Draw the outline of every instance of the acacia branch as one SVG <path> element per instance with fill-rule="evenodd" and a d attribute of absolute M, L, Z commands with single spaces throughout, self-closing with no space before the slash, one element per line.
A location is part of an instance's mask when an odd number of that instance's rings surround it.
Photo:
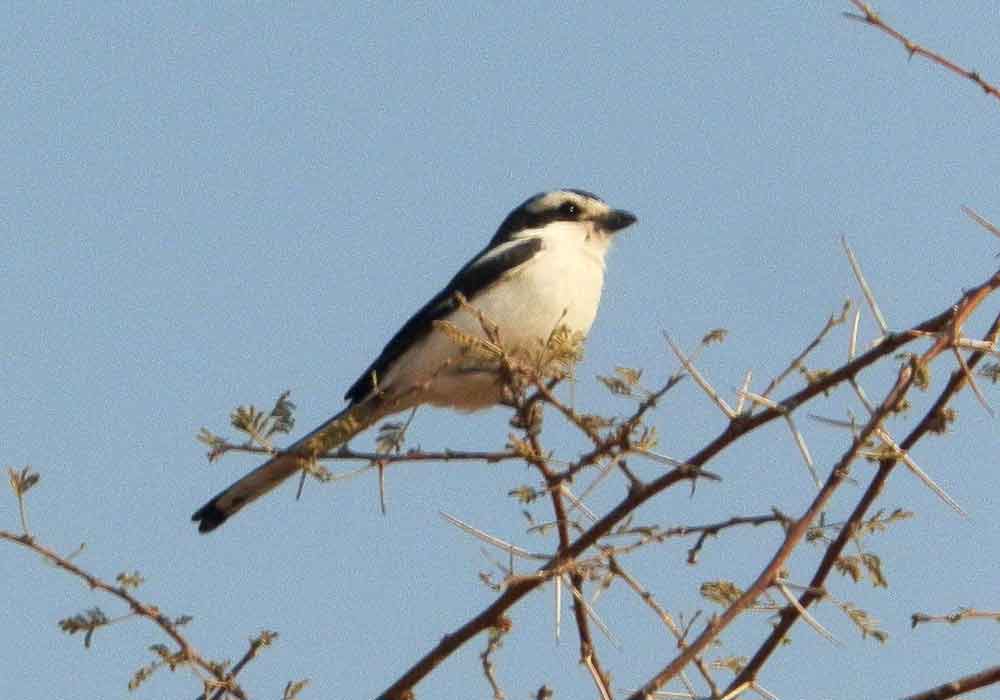
<path fill-rule="evenodd" d="M 856 376 L 861 371 L 926 333 L 940 333 L 960 316 L 963 321 L 986 296 L 1000 286 L 1000 274 L 996 274 L 986 282 L 963 295 L 956 312 L 954 305 L 907 331 L 887 334 L 880 344 L 790 396 L 780 403 L 780 408 L 769 408 L 749 416 L 736 416 L 722 432 L 682 465 L 648 483 L 632 487 L 628 495 L 567 547 L 547 562 L 541 569 L 542 575 L 522 578 L 512 582 L 496 600 L 453 632 L 446 635 L 378 697 L 384 700 L 402 700 L 411 694 L 413 687 L 467 641 L 496 622 L 503 613 L 547 580 L 544 572 L 560 568 L 588 549 L 643 503 L 680 482 L 698 478 L 704 465 L 744 435 L 784 415 L 815 397 Z M 698 646 L 692 644 L 681 659 L 681 667 L 699 653 L 722 627 L 714 624 L 705 633 L 712 633 Z M 807 525 L 795 533 L 796 542 L 806 532 Z M 671 667 L 668 674 L 671 678 L 680 669 Z M 913 373 L 905 369 L 910 380 Z"/>
<path fill-rule="evenodd" d="M 52 564 L 83 580 L 91 589 L 103 591 L 127 604 L 134 614 L 149 620 L 158 626 L 179 648 L 177 656 L 185 662 L 209 674 L 212 679 L 211 684 L 219 687 L 221 692 L 228 692 L 240 699 L 245 700 L 246 695 L 234 680 L 239 670 L 235 669 L 230 673 L 225 672 L 223 666 L 205 659 L 187 640 L 179 631 L 175 622 L 161 612 L 157 606 L 143 602 L 131 593 L 123 586 L 113 586 L 76 565 L 72 561 L 41 544 L 28 534 L 17 535 L 0 529 L 0 540 L 6 540 L 35 552 Z"/>
<path fill-rule="evenodd" d="M 522 459 L 522 455 L 511 450 L 496 451 L 454 450 L 426 451 L 414 448 L 400 453 L 388 453 L 356 451 L 345 445 L 332 451 L 317 455 L 316 459 L 320 461 L 356 461 L 390 463 L 435 461 L 435 462 L 463 461 L 481 461 L 489 463 Z M 227 452 L 236 452 L 263 455 L 271 457 L 276 454 L 275 450 L 253 445 L 224 442 L 219 444 L 219 448 L 213 453 L 216 458 Z"/>
<path fill-rule="evenodd" d="M 657 602 L 650 591 L 642 586 L 638 580 L 622 567 L 615 556 L 611 554 L 608 558 L 609 571 L 623 580 L 660 619 L 676 639 L 678 647 L 683 649 L 685 645 L 685 631 L 678 626 L 671 615 Z M 697 656 L 692 660 L 709 689 L 711 698 L 719 695 L 718 688 L 702 657 Z M 694 690 L 685 676 L 681 673 L 681 679 L 690 694 L 694 697 Z"/>
<path fill-rule="evenodd" d="M 821 597 L 824 583 L 844 549 L 857 531 L 867 512 L 879 495 L 899 459 L 892 457 L 880 461 L 878 469 L 870 484 L 836 538 L 829 546 L 806 591 L 798 600 L 803 610 Z M 902 451 L 908 451 L 923 437 L 940 424 L 940 418 L 948 403 L 967 383 L 967 374 L 961 367 L 953 371 L 947 384 L 928 411 L 900 445 Z M 747 665 L 730 685 L 730 689 L 754 680 L 759 670 L 779 645 L 800 614 L 794 607 L 786 607 L 781 614 L 781 619 Z M 1000 276 L 995 275 L 991 280 L 967 293 L 956 309 L 954 327 L 958 328 L 987 295 L 997 287 Z M 948 347 L 948 340 L 942 333 L 920 361 L 925 363 Z M 986 336 L 992 343 L 1000 333 L 1000 314 L 991 326 Z M 968 364 L 973 367 L 980 362 L 986 353 L 978 350 L 969 357 Z"/>
<path fill-rule="evenodd" d="M 540 471 L 549 491 L 559 539 L 557 556 L 567 551 L 571 542 L 568 517 L 563 496 L 562 484 L 564 479 L 549 467 L 539 440 L 537 426 L 534 421 L 535 411 L 540 409 L 540 405 L 530 400 L 525 401 L 523 397 L 518 406 L 519 419 L 524 429 L 533 454 L 527 460 Z M 570 572 L 570 582 L 575 594 L 573 598 L 573 608 L 580 646 L 580 660 L 591 669 L 594 680 L 604 698 L 611 696 L 607 684 L 607 675 L 602 669 L 593 644 L 588 615 L 582 600 L 584 577 L 578 568 L 573 567 Z M 535 381 L 538 390 L 545 392 L 554 399 L 543 383 Z"/>
<path fill-rule="evenodd" d="M 256 658 L 263 647 L 269 646 L 278 635 L 274 632 L 264 631 L 257 637 L 250 640 L 249 646 L 243 657 L 235 664 L 230 672 L 226 676 L 226 683 L 235 678 L 243 669 L 247 664 Z M 224 683 L 212 696 L 212 700 L 222 700 L 228 689 Z M 204 700 L 205 694 L 199 696 L 198 700 Z"/>
<path fill-rule="evenodd" d="M 994 666 L 974 674 L 960 678 L 932 689 L 904 698 L 904 700 L 946 700 L 995 683 L 1000 682 L 1000 666 Z"/>
<path fill-rule="evenodd" d="M 983 79 L 977 71 L 967 69 L 947 58 L 914 42 L 903 34 L 886 23 L 872 7 L 859 0 L 849 0 L 862 14 L 844 13 L 847 18 L 861 22 L 878 29 L 902 44 L 910 56 L 919 55 L 943 67 L 953 73 L 974 82 L 987 94 L 1000 100 L 1000 91 L 997 87 Z"/>
<path fill-rule="evenodd" d="M 854 439 L 851 446 L 836 464 L 827 480 L 803 516 L 787 529 L 785 539 L 768 564 L 749 587 L 720 615 L 712 619 L 697 638 L 660 671 L 630 696 L 630 700 L 643 700 L 661 688 L 682 671 L 684 667 L 705 650 L 712 641 L 741 613 L 752 605 L 774 582 L 777 575 L 834 493 L 845 480 L 850 466 L 860 453 L 864 444 L 875 432 L 887 416 L 896 409 L 905 396 L 914 380 L 914 368 L 907 364 L 900 371 L 895 384 L 864 427 Z M 734 681 L 731 687 L 742 687 L 746 683 Z M 940 341 L 941 348 L 937 352 L 943 351 L 944 341 Z"/>
<path fill-rule="evenodd" d="M 931 615 L 919 612 L 911 614 L 911 627 L 916 628 L 919 624 L 930 623 L 943 623 L 956 624 L 965 620 L 978 619 L 985 619 L 1000 622 L 1000 612 L 992 611 L 982 611 L 971 608 L 961 608 L 953 613 L 942 615 Z"/>
<path fill-rule="evenodd" d="M 820 345 L 828 333 L 846 320 L 846 315 L 851 308 L 851 301 L 846 300 L 839 315 L 830 314 L 823 327 L 815 337 L 789 364 L 777 377 L 773 378 L 764 391 L 759 393 L 766 398 L 777 388 L 780 383 L 796 370 L 802 367 L 805 359 L 810 353 Z M 746 395 L 742 392 L 741 399 Z"/>

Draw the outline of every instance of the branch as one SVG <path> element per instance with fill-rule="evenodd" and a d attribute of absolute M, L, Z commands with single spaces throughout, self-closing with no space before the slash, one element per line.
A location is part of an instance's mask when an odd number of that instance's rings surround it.
<path fill-rule="evenodd" d="M 683 649 L 685 645 L 685 631 L 679 627 L 668 612 L 656 602 L 651 592 L 644 588 L 641 583 L 622 567 L 614 555 L 610 555 L 608 559 L 609 571 L 623 580 L 661 620 L 675 638 L 679 647 Z M 705 681 L 713 698 L 719 695 L 718 688 L 703 659 L 699 656 L 694 658 L 693 662 Z M 681 673 L 681 680 L 693 698 L 695 693 L 686 677 Z"/>
<path fill-rule="evenodd" d="M 913 613 L 911 617 L 911 626 L 914 628 L 920 624 L 925 623 L 943 623 L 956 624 L 969 619 L 987 619 L 1000 622 L 1000 612 L 986 611 L 981 611 L 971 608 L 960 608 L 956 612 L 944 615 L 930 615 L 923 613 Z"/>
<path fill-rule="evenodd" d="M 937 687 L 908 697 L 903 700 L 945 700 L 995 683 L 1000 682 L 1000 666 L 995 666 L 971 675 L 963 677 Z"/>
<path fill-rule="evenodd" d="M 844 17 L 862 22 L 878 29 L 901 43 L 910 56 L 919 55 L 943 67 L 953 73 L 974 82 L 987 94 L 1000 100 L 1000 90 L 996 87 L 982 78 L 978 72 L 964 68 L 947 58 L 914 42 L 888 24 L 867 4 L 858 0 L 849 0 L 862 14 L 844 13 Z"/>
<path fill-rule="evenodd" d="M 109 584 L 79 567 L 67 558 L 40 544 L 28 535 L 17 535 L 0 529 L 0 540 L 6 540 L 35 552 L 54 565 L 81 579 L 92 589 L 103 591 L 124 602 L 135 615 L 148 619 L 155 624 L 178 646 L 179 650 L 175 657 L 209 674 L 212 680 L 207 684 L 219 687 L 219 693 L 227 692 L 243 700 L 247 697 L 235 681 L 235 677 L 239 670 L 234 668 L 231 673 L 226 673 L 223 665 L 207 660 L 197 652 L 179 631 L 175 622 L 161 612 L 157 606 L 142 602 L 123 586 L 114 586 Z"/>
<path fill-rule="evenodd" d="M 682 528 L 686 532 L 678 534 L 686 534 L 701 531 L 695 544 L 688 551 L 687 563 L 692 564 L 697 563 L 697 558 L 707 538 L 718 536 L 719 532 L 730 527 L 744 525 L 752 525 L 756 527 L 763 524 L 775 522 L 784 526 L 791 525 L 792 520 L 777 510 L 768 515 L 754 516 L 735 516 L 728 520 L 710 525 L 700 526 L 692 528 Z"/>
<path fill-rule="evenodd" d="M 899 461 L 898 456 L 880 461 L 879 468 L 866 491 L 836 538 L 829 546 L 809 585 L 809 589 L 800 597 L 799 603 L 803 609 L 818 600 L 825 581 L 845 547 L 857 531 L 868 510 L 880 494 L 891 472 Z M 963 388 L 967 380 L 967 374 L 960 368 L 953 372 L 946 386 L 918 424 L 900 444 L 901 450 L 908 451 L 924 436 L 940 423 L 940 416 L 953 396 Z M 780 643 L 799 616 L 795 609 L 786 606 L 779 622 L 748 664 L 731 684 L 730 689 L 755 679 L 756 674 Z M 995 275 L 988 282 L 968 292 L 960 302 L 955 311 L 954 326 L 959 327 L 968 316 L 1000 282 L 1000 275 Z M 922 364 L 947 348 L 947 339 L 942 335 L 920 360 Z M 1000 332 L 1000 316 L 997 316 L 987 334 L 986 338 L 995 340 Z M 981 351 L 971 354 L 968 363 L 972 368 L 981 361 L 986 353 Z"/>
<path fill-rule="evenodd" d="M 712 619 L 698 637 L 680 654 L 638 690 L 630 696 L 630 700 L 644 700 L 673 678 L 700 653 L 741 613 L 748 608 L 770 587 L 792 553 L 811 527 L 812 522 L 824 508 L 835 492 L 847 477 L 849 468 L 861 451 L 864 444 L 876 431 L 884 419 L 897 408 L 913 383 L 915 373 L 912 365 L 905 365 L 900 371 L 895 385 L 833 469 L 827 480 L 803 516 L 787 529 L 784 541 L 768 564 L 751 585 L 720 615 Z M 945 341 L 941 340 L 925 354 L 924 362 L 944 350 Z M 743 670 L 731 684 L 732 688 L 745 686 L 747 681 Z"/>
<path fill-rule="evenodd" d="M 789 364 L 781 373 L 770 382 L 761 395 L 767 398 L 776 387 L 793 372 L 803 366 L 803 362 L 808 355 L 821 344 L 823 340 L 832 329 L 846 321 L 846 315 L 852 307 L 850 300 L 846 300 L 839 315 L 831 314 L 818 334 Z M 749 388 L 749 382 L 745 382 L 745 387 L 740 394 L 742 399 Z"/>
<path fill-rule="evenodd" d="M 243 669 L 248 663 L 257 657 L 261 648 L 268 646 L 278 637 L 277 633 L 265 630 L 258 636 L 251 639 L 248 649 L 240 660 L 235 665 L 227 675 L 227 679 L 234 679 Z M 224 684 L 215 693 L 212 697 L 212 700 L 222 700 L 227 690 Z M 199 696 L 198 700 L 204 700 L 205 694 Z"/>
<path fill-rule="evenodd" d="M 550 469 L 538 438 L 538 429 L 541 417 L 539 412 L 537 424 L 535 418 L 539 405 L 532 401 L 526 401 L 523 396 L 517 405 L 519 421 L 523 428 L 534 456 L 526 456 L 527 460 L 537 468 L 545 481 L 551 497 L 559 541 L 557 556 L 561 555 L 568 550 L 571 542 L 568 518 L 563 497 L 562 477 Z M 573 608 L 580 645 L 580 659 L 590 670 L 595 683 L 603 698 L 610 698 L 607 675 L 602 669 L 594 648 L 587 611 L 582 600 L 584 575 L 574 566 L 569 575 L 571 585 L 574 593 Z M 547 391 L 542 382 L 536 381 L 536 385 L 540 391 Z M 571 562 L 574 557 L 569 557 L 566 562 Z"/>
<path fill-rule="evenodd" d="M 425 451 L 414 448 L 400 454 L 356 451 L 344 446 L 317 456 L 318 461 L 357 461 L 391 463 L 433 461 L 439 462 L 458 461 L 481 461 L 489 463 L 521 459 L 521 454 L 511 451 L 483 451 L 446 449 L 438 451 Z M 270 457 L 275 455 L 275 450 L 252 445 L 222 442 L 215 453 L 216 457 L 228 452 L 236 452 L 265 455 Z"/>
<path fill-rule="evenodd" d="M 957 308 L 953 306 L 907 331 L 888 334 L 880 344 L 790 396 L 781 402 L 782 410 L 766 409 L 751 416 L 738 416 L 714 439 L 679 467 L 646 484 L 633 487 L 626 497 L 561 552 L 543 566 L 541 572 L 558 569 L 591 547 L 638 507 L 655 496 L 681 482 L 698 478 L 702 467 L 744 435 L 772 421 L 841 383 L 855 377 L 859 372 L 919 337 L 921 333 L 942 331 L 954 322 L 963 320 L 992 292 L 1000 285 L 1000 272 L 982 284 L 963 295 Z M 496 600 L 453 632 L 446 635 L 383 693 L 379 697 L 385 700 L 402 700 L 410 695 L 414 686 L 467 641 L 496 622 L 503 613 L 548 579 L 543 575 L 523 578 L 513 581 Z M 681 661 L 681 666 L 698 654 L 715 635 L 711 633 L 708 638 L 690 646 Z M 724 626 L 713 624 L 707 632 L 718 631 Z M 794 536 L 800 539 L 808 527 L 803 527 Z M 667 675 L 676 675 L 671 666 Z M 640 406 L 638 413 L 649 409 Z"/>

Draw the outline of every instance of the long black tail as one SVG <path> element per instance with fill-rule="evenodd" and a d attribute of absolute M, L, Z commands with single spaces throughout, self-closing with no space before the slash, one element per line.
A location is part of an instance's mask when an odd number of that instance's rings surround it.
<path fill-rule="evenodd" d="M 226 520 L 248 504 L 264 495 L 304 467 L 308 461 L 343 444 L 381 418 L 381 401 L 369 400 L 348 407 L 284 451 L 235 482 L 215 496 L 193 514 L 192 520 L 198 523 L 199 532 L 208 533 L 222 525 Z"/>

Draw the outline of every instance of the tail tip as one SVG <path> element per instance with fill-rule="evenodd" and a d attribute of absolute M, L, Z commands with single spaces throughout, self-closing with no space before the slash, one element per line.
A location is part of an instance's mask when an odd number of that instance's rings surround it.
<path fill-rule="evenodd" d="M 225 522 L 228 518 L 229 514 L 223 512 L 213 500 L 205 505 L 193 514 L 191 520 L 198 523 L 198 531 L 203 534 L 209 533 L 217 528 Z"/>

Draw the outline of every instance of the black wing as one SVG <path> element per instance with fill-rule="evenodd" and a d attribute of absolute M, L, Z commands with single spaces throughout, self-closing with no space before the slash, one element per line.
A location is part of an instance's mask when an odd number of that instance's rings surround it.
<path fill-rule="evenodd" d="M 532 258 L 543 246 L 540 238 L 528 238 L 483 261 L 480 260 L 493 246 L 488 247 L 460 270 L 445 288 L 414 314 L 390 340 L 377 358 L 345 394 L 345 399 L 354 402 L 362 401 L 374 388 L 373 373 L 377 377 L 384 376 L 386 369 L 414 343 L 433 330 L 433 321 L 443 318 L 457 307 L 453 293 L 460 292 L 471 301 L 476 294 L 501 278 L 504 274 Z"/>

